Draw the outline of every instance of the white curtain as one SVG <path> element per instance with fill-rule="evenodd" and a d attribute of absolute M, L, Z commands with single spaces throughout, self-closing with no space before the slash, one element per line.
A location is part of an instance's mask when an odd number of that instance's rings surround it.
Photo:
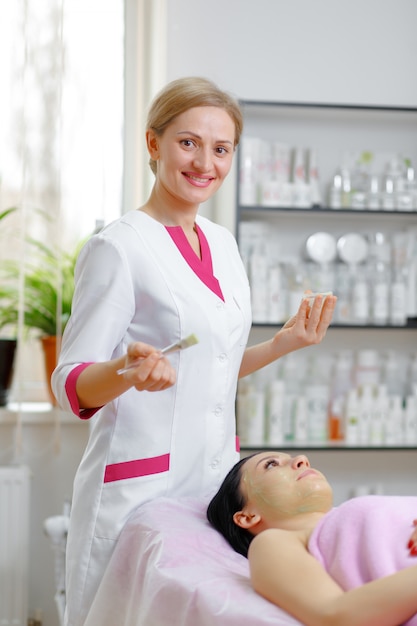
<path fill-rule="evenodd" d="M 108 223 L 121 214 L 123 181 L 124 85 L 124 0 L 15 0 L 0 4 L 0 212 L 14 205 L 18 210 L 0 223 L 0 263 L 10 258 L 24 260 L 30 252 L 27 237 L 35 238 L 61 250 L 72 250 L 76 243 L 94 230 L 97 221 Z M 26 353 L 28 341 L 23 331 L 21 319 L 19 334 L 19 356 L 16 374 L 17 400 L 39 399 L 38 385 L 45 387 L 38 342 L 32 342 L 29 357 Z"/>

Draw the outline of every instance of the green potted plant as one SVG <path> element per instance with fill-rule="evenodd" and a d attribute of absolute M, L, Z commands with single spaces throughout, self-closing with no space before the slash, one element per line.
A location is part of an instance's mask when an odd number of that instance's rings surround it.
<path fill-rule="evenodd" d="M 25 329 L 29 332 L 33 330 L 37 333 L 42 343 L 45 357 L 46 377 L 51 401 L 56 404 L 50 385 L 50 376 L 56 364 L 56 357 L 59 351 L 59 339 L 69 319 L 74 288 L 74 272 L 76 260 L 82 243 L 78 244 L 72 252 L 65 252 L 34 239 L 29 238 L 27 242 L 30 248 L 30 261 L 26 262 L 24 267 L 23 294 L 23 322 Z M 17 287 L 4 288 L 3 298 L 0 290 L 0 299 L 3 303 L 2 310 L 4 317 L 9 316 L 9 323 L 17 323 L 19 302 Z M 18 261 L 13 260 L 4 263 L 4 270 L 6 277 L 16 285 L 21 271 Z"/>
<path fill-rule="evenodd" d="M 6 407 L 13 377 L 17 340 L 15 335 L 15 331 L 17 323 L 17 311 L 11 303 L 14 298 L 13 290 L 0 285 L 0 407 Z M 7 328 L 7 333 L 4 332 Z"/>
<path fill-rule="evenodd" d="M 17 342 L 16 336 L 17 312 L 15 305 L 15 291 L 10 285 L 1 283 L 0 286 L 0 407 L 6 406 L 12 381 L 13 375 Z M 14 206 L 5 210 L 0 213 L 0 222 L 10 214 L 16 210 Z"/>

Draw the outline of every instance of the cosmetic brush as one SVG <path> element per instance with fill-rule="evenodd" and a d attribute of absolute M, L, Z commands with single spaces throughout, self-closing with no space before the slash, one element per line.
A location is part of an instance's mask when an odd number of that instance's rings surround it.
<path fill-rule="evenodd" d="M 195 334 L 191 334 L 191 335 L 165 347 L 166 348 L 161 349 L 161 354 L 166 355 L 179 350 L 184 350 L 199 342 Z M 134 368 L 138 366 L 143 359 L 141 358 L 133 362 L 128 366 L 124 368 L 117 370 L 117 374 L 121 375 L 129 370 Z"/>

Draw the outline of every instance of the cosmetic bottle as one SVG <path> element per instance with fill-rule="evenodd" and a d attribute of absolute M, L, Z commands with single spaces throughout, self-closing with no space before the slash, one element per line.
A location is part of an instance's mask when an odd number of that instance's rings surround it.
<path fill-rule="evenodd" d="M 252 316 L 254 322 L 268 322 L 268 258 L 266 246 L 262 244 L 258 244 L 254 248 L 249 258 L 249 274 L 251 289 Z"/>
<path fill-rule="evenodd" d="M 406 272 L 406 266 L 402 267 L 393 267 L 391 277 L 390 308 L 390 312 L 389 321 L 392 326 L 405 326 L 407 323 L 407 294 L 406 289 L 407 285 Z"/>
<path fill-rule="evenodd" d="M 296 399 L 300 393 L 300 370 L 297 357 L 293 354 L 288 354 L 283 358 L 282 369 L 282 376 L 285 386 L 284 404 L 283 413 L 284 435 L 284 440 L 291 443 L 294 439 L 294 419 L 295 403 Z"/>
<path fill-rule="evenodd" d="M 293 154 L 292 174 L 293 192 L 293 206 L 296 208 L 310 208 L 312 204 L 311 201 L 311 187 L 307 180 L 304 150 L 300 148 L 295 148 Z"/>
<path fill-rule="evenodd" d="M 282 323 L 286 318 L 287 303 L 286 302 L 287 288 L 285 282 L 285 272 L 282 264 L 277 263 L 269 267 L 268 276 L 268 303 L 267 307 L 268 311 L 268 321 L 271 323 Z"/>
<path fill-rule="evenodd" d="M 336 355 L 335 361 L 330 370 L 332 372 L 330 390 L 329 417 L 329 438 L 332 440 L 339 440 L 344 438 L 344 424 L 343 415 L 344 405 L 349 392 L 353 386 L 353 374 L 354 358 L 352 350 L 347 349 L 345 350 L 340 350 Z"/>
<path fill-rule="evenodd" d="M 310 356 L 308 370 L 305 385 L 305 395 L 307 404 L 309 440 L 312 442 L 324 442 L 328 440 L 328 411 L 330 396 L 329 380 L 328 373 L 330 370 L 330 363 L 329 359 L 323 356 L 317 358 Z"/>
<path fill-rule="evenodd" d="M 379 384 L 376 389 L 376 392 L 372 414 L 370 429 L 370 444 L 376 446 L 384 444 L 386 441 L 386 424 L 389 417 L 389 399 L 387 393 L 386 385 Z"/>
<path fill-rule="evenodd" d="M 406 391 L 407 395 L 417 395 L 417 353 L 410 355 L 408 360 L 407 367 L 407 376 Z"/>
<path fill-rule="evenodd" d="M 347 445 L 358 445 L 359 441 L 359 401 L 357 388 L 352 388 L 348 394 L 344 414 L 344 421 L 345 441 Z"/>
<path fill-rule="evenodd" d="M 406 394 L 406 377 L 402 361 L 398 357 L 397 351 L 391 350 L 387 350 L 381 353 L 381 380 L 387 389 L 387 393 L 391 396 L 397 395 L 403 398 Z"/>
<path fill-rule="evenodd" d="M 386 174 L 383 180 L 383 189 L 381 195 L 381 209 L 388 211 L 393 211 L 395 208 L 394 180 L 390 174 Z"/>
<path fill-rule="evenodd" d="M 320 187 L 320 183 L 318 165 L 318 158 L 316 150 L 310 149 L 308 152 L 308 167 L 307 180 L 310 186 L 311 200 L 311 205 L 314 207 L 320 207 L 322 204 L 322 199 Z"/>
<path fill-rule="evenodd" d="M 417 211 L 417 180 L 415 176 L 415 172 L 414 168 L 410 165 L 408 165 L 405 176 L 406 182 L 406 188 L 409 193 L 411 197 L 411 211 Z"/>
<path fill-rule="evenodd" d="M 307 273 L 305 264 L 297 262 L 287 264 L 286 273 L 286 280 L 288 288 L 288 298 L 287 302 L 288 306 L 287 315 L 289 317 L 296 314 L 298 310 L 304 294 L 306 290 L 309 286 L 306 277 Z"/>
<path fill-rule="evenodd" d="M 258 174 L 260 150 L 260 139 L 252 137 L 243 137 L 241 143 L 241 152 L 239 178 L 239 202 L 243 205 L 255 205 L 258 200 Z"/>
<path fill-rule="evenodd" d="M 389 279 L 390 275 L 390 246 L 384 234 L 378 232 L 374 234 L 370 243 L 369 275 L 370 285 L 370 322 L 374 325 L 382 326 L 387 324 L 389 319 L 390 283 Z"/>
<path fill-rule="evenodd" d="M 373 420 L 374 402 L 374 396 L 373 394 L 374 386 L 370 384 L 365 384 L 360 387 L 359 404 L 359 422 L 358 435 L 359 443 L 365 445 L 369 445 L 371 440 L 371 425 Z"/>
<path fill-rule="evenodd" d="M 362 349 L 357 351 L 356 358 L 356 366 L 354 372 L 354 385 L 359 388 L 368 385 L 375 387 L 379 384 L 381 372 L 380 371 L 380 359 L 378 351 L 370 349 Z"/>
<path fill-rule="evenodd" d="M 246 396 L 246 444 L 250 446 L 262 446 L 265 442 L 265 397 L 264 392 L 253 385 L 250 385 L 247 391 Z"/>
<path fill-rule="evenodd" d="M 404 437 L 403 433 L 404 431 L 404 413 L 402 403 L 402 399 L 400 395 L 389 396 L 389 416 L 387 421 L 388 427 L 386 443 L 392 445 L 399 445 L 403 443 Z"/>
<path fill-rule="evenodd" d="M 408 188 L 407 181 L 404 177 L 400 177 L 397 182 L 395 196 L 396 200 L 395 201 L 397 210 L 402 211 L 413 211 L 413 199 L 411 194 Z"/>
<path fill-rule="evenodd" d="M 352 191 L 351 184 L 351 175 L 349 169 L 343 169 L 341 174 L 342 176 L 342 187 L 341 204 L 341 208 L 351 208 L 351 195 Z"/>
<path fill-rule="evenodd" d="M 380 187 L 380 183 L 378 175 L 372 174 L 369 179 L 369 183 L 366 201 L 366 208 L 370 210 L 378 210 L 381 208 Z"/>
<path fill-rule="evenodd" d="M 407 445 L 415 445 L 417 442 L 417 395 L 410 395 L 406 397 L 404 413 L 404 443 Z"/>
<path fill-rule="evenodd" d="M 329 207 L 332 209 L 338 209 L 342 208 L 342 175 L 340 171 L 337 171 L 334 175 L 331 183 L 329 187 L 328 197 Z"/>
<path fill-rule="evenodd" d="M 308 442 L 313 440 L 310 435 L 309 428 L 309 418 L 307 406 L 307 400 L 304 395 L 300 395 L 295 399 L 294 412 L 294 439 L 296 443 L 304 444 Z"/>
<path fill-rule="evenodd" d="M 267 441 L 270 446 L 279 446 L 283 444 L 285 439 L 284 428 L 284 411 L 285 389 L 285 384 L 283 380 L 279 379 L 275 379 L 269 383 L 267 394 Z"/>
<path fill-rule="evenodd" d="M 351 302 L 349 323 L 363 325 L 369 322 L 370 307 L 369 286 L 366 273 L 364 270 L 364 263 L 368 257 L 368 243 L 364 236 L 358 233 L 348 233 L 337 239 L 337 250 L 340 260 L 347 264 L 349 268 L 351 293 L 350 294 Z"/>

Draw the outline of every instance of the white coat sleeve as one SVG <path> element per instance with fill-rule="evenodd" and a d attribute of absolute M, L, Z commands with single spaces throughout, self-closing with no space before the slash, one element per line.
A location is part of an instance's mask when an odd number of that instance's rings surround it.
<path fill-rule="evenodd" d="M 64 333 L 59 361 L 52 377 L 52 387 L 60 405 L 64 410 L 72 411 L 65 387 L 67 377 L 74 368 L 81 363 L 106 361 L 121 355 L 125 352 L 124 338 L 135 311 L 135 298 L 129 265 L 123 252 L 114 241 L 102 236 L 96 236 L 89 240 L 80 253 L 75 272 L 75 288 L 71 316 Z"/>

